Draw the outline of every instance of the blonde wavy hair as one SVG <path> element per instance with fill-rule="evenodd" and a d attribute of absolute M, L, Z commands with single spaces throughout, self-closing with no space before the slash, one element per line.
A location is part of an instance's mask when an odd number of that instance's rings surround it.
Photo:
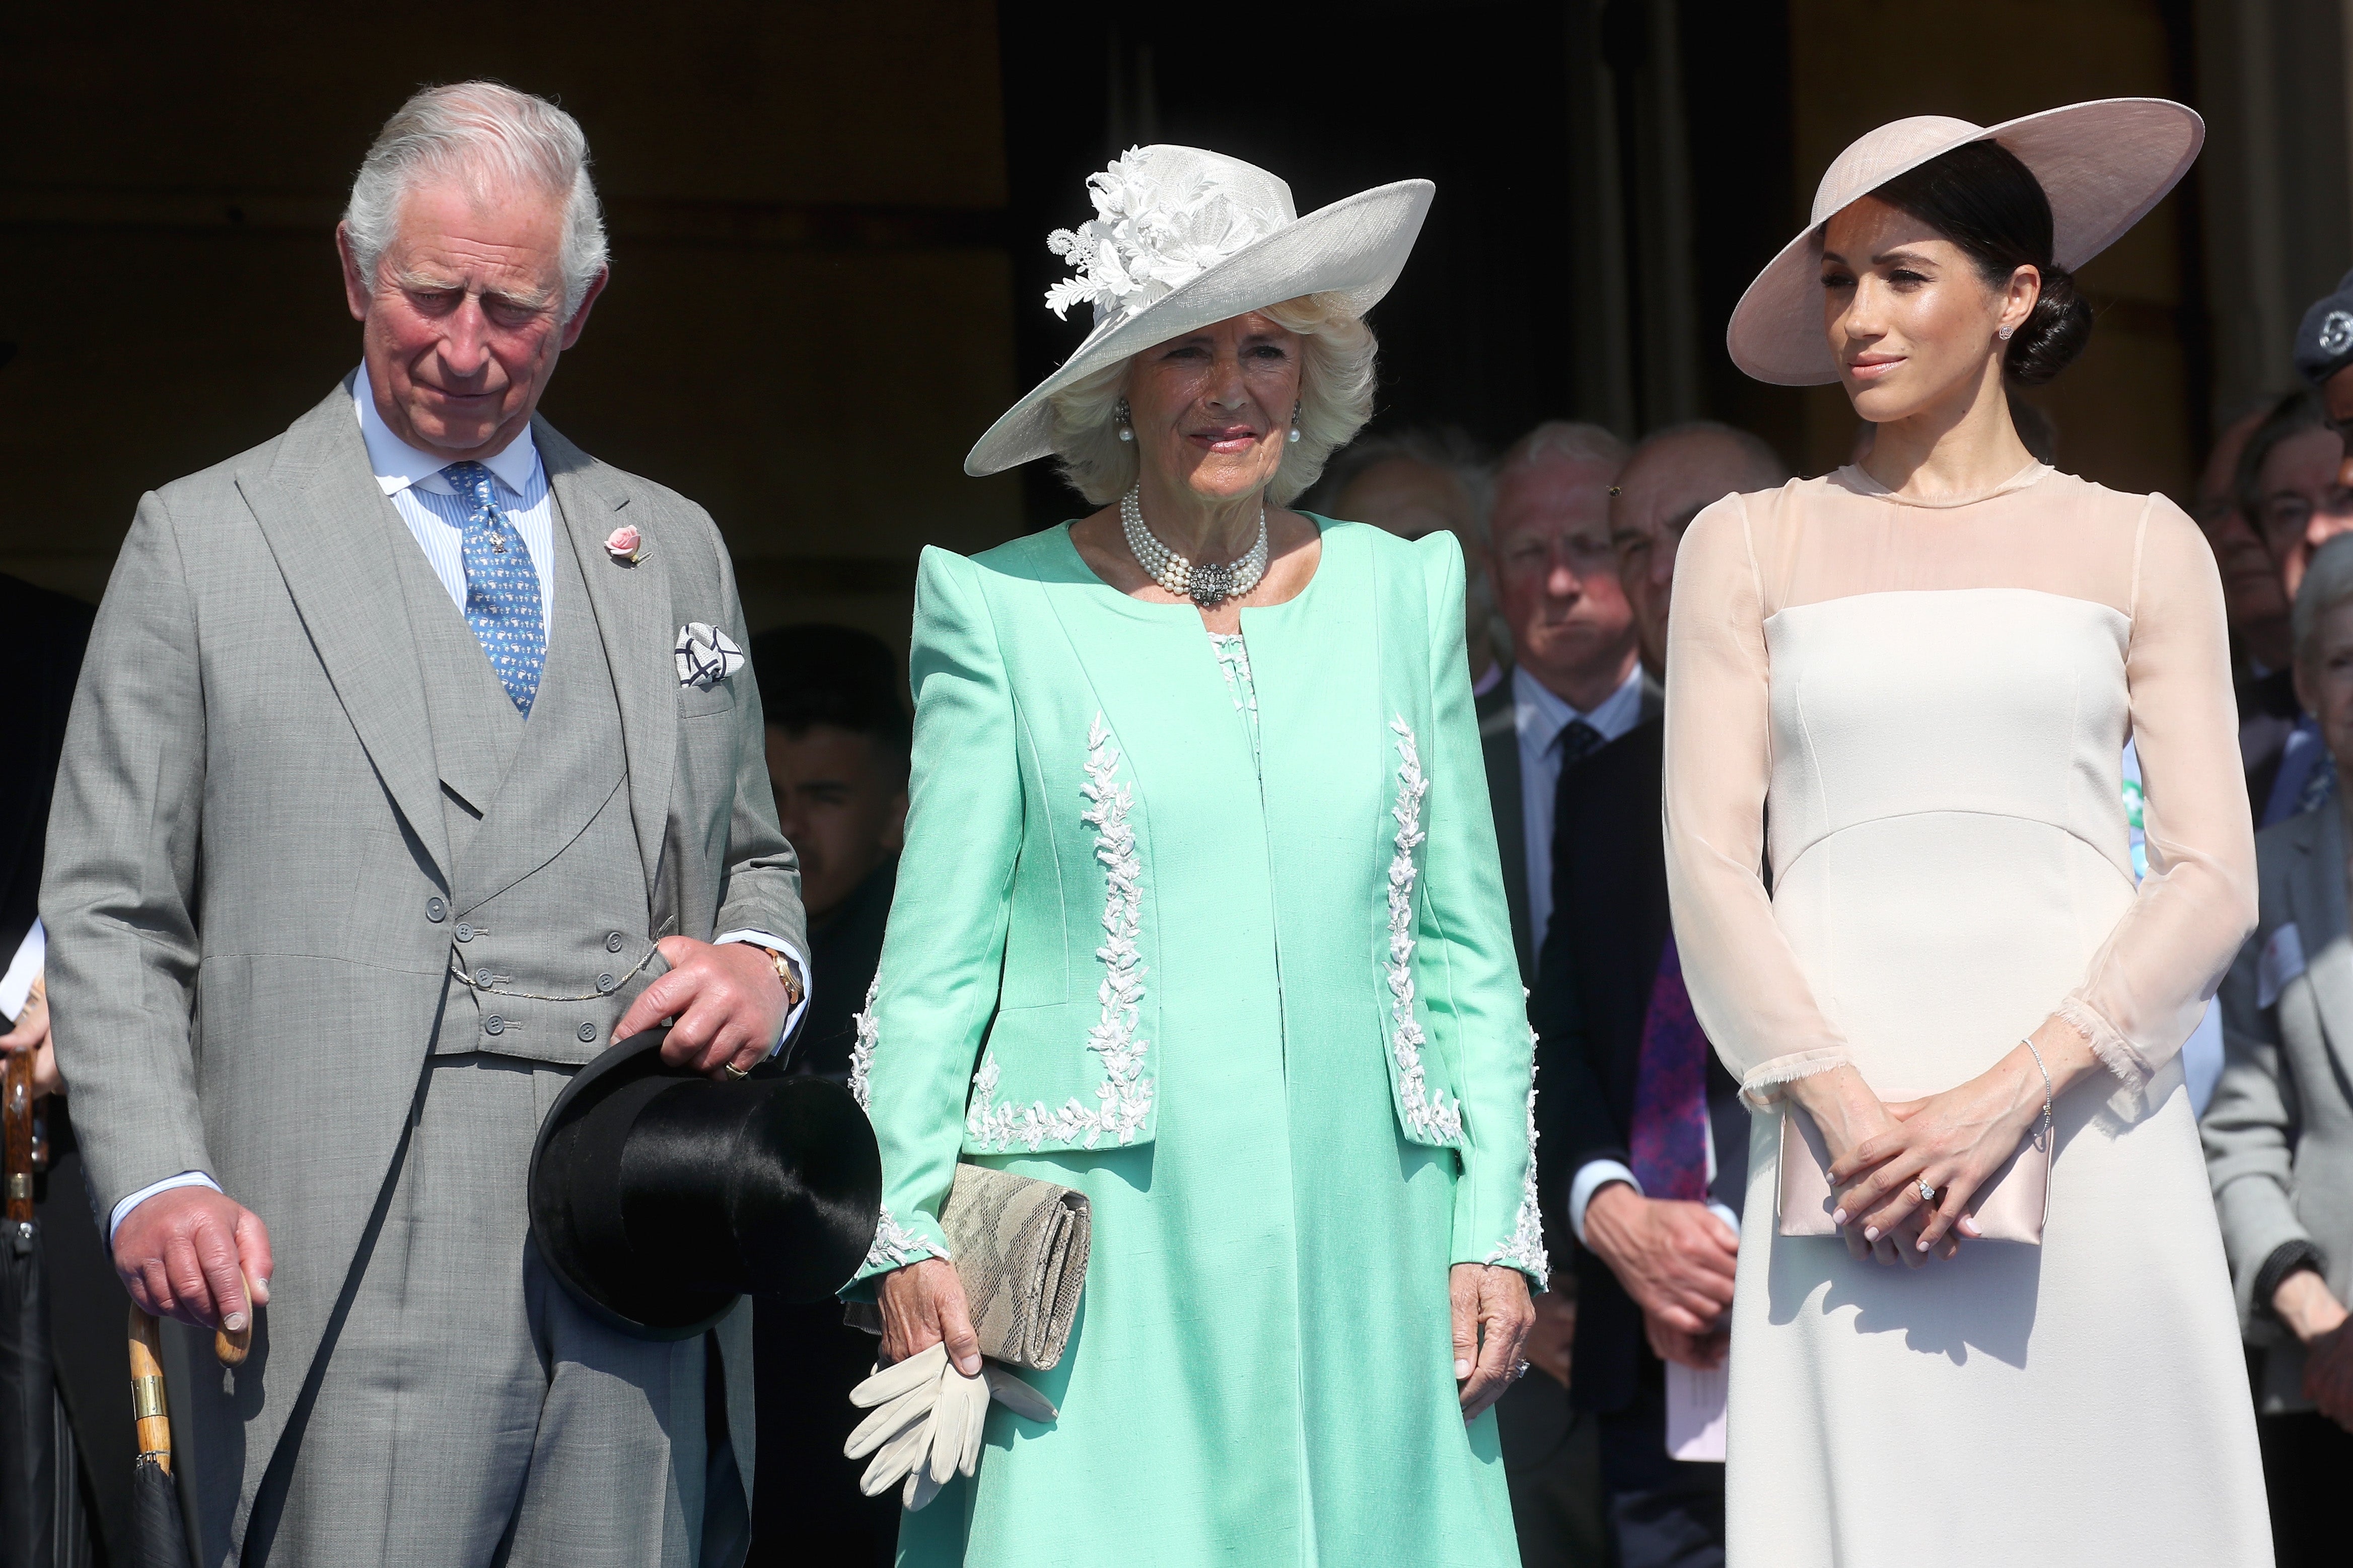
<path fill-rule="evenodd" d="M 1278 505 L 1287 505 L 1312 487 L 1331 456 L 1349 444 L 1372 415 L 1376 384 L 1377 339 L 1342 293 L 1320 293 L 1270 305 L 1260 312 L 1303 339 L 1297 443 L 1288 443 L 1267 494 Z M 1050 397 L 1050 439 L 1064 479 L 1090 502 L 1106 506 L 1135 483 L 1139 461 L 1134 442 L 1119 441 L 1114 413 L 1134 355 L 1081 378 Z"/>

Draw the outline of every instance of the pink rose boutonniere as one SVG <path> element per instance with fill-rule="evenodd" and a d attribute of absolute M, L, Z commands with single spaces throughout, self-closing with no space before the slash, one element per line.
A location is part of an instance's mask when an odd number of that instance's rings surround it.
<path fill-rule="evenodd" d="M 638 530 L 635 526 L 625 525 L 613 531 L 605 542 L 605 548 L 615 562 L 633 564 L 642 560 L 647 552 Z"/>

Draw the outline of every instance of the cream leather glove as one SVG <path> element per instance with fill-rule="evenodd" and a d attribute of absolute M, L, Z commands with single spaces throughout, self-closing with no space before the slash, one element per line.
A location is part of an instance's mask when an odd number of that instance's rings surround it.
<path fill-rule="evenodd" d="M 984 1360 L 981 1376 L 966 1378 L 954 1368 L 943 1342 L 875 1373 L 851 1391 L 852 1404 L 871 1411 L 851 1434 L 843 1451 L 853 1459 L 874 1454 L 860 1482 L 864 1494 L 875 1497 L 903 1479 L 902 1506 L 910 1511 L 924 1508 L 955 1474 L 974 1475 L 979 1459 L 988 1404 L 993 1397 L 1021 1416 L 1042 1422 L 1057 1418 L 1057 1409 L 1025 1382 L 996 1363 Z"/>

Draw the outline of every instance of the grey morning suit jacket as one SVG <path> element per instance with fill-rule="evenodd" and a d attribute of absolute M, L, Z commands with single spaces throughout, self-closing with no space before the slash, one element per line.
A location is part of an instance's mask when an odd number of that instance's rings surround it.
<path fill-rule="evenodd" d="M 269 1225 L 276 1270 L 255 1353 L 235 1383 L 246 1446 L 238 1534 L 386 1177 L 434 1037 L 460 912 L 425 689 L 395 551 L 415 548 L 374 479 L 348 393 L 340 387 L 275 441 L 143 497 L 100 610 L 58 773 L 42 899 L 58 1046 L 100 1217 L 129 1193 L 185 1170 L 205 1170 Z M 762 711 L 749 668 L 708 690 L 680 685 L 673 653 L 682 623 L 703 620 L 747 642 L 729 559 L 709 516 L 676 493 L 590 458 L 543 422 L 533 426 L 557 510 L 556 549 L 573 551 L 617 695 L 644 923 L 628 942 L 757 928 L 807 950 L 796 861 L 777 826 L 765 766 Z M 606 805 L 607 795 L 563 802 L 540 841 L 551 859 Z M 605 1046 L 548 1030 L 510 1053 L 577 1065 Z M 601 542 L 624 522 L 640 530 L 647 555 L 633 567 L 609 560 Z M 749 1461 L 748 1409 L 737 1452 Z M 476 1005 L 453 987 L 449 1008 Z"/>
<path fill-rule="evenodd" d="M 2300 1395 L 2303 1348 L 2255 1300 L 2257 1278 L 2282 1247 L 2302 1242 L 2316 1248 L 2329 1289 L 2341 1300 L 2353 1300 L 2353 935 L 2348 925 L 2346 836 L 2342 814 L 2334 803 L 2258 832 L 2259 925 L 2221 984 L 2226 1063 L 2200 1128 L 2246 1338 L 2267 1351 L 2257 1399 L 2262 1413 L 2311 1408 Z M 2284 980 L 2272 1005 L 2260 1007 L 2268 947 L 2273 978 Z M 2303 963 L 2284 960 L 2281 931 L 2292 924 Z"/>

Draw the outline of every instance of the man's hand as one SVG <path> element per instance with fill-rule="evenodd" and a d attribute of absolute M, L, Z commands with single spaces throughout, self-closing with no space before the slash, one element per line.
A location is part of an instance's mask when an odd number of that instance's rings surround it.
<path fill-rule="evenodd" d="M 37 977 L 13 1029 L 0 1037 L 0 1052 L 33 1051 L 32 1095 L 37 1100 L 62 1091 L 63 1084 L 57 1066 L 44 980 Z"/>
<path fill-rule="evenodd" d="M 1589 1199 L 1585 1216 L 1586 1244 L 1604 1260 L 1646 1316 L 1680 1334 L 1694 1337 L 1711 1335 L 1732 1303 L 1738 1237 L 1701 1203 L 1647 1198 L 1621 1181 L 1603 1187 Z"/>
<path fill-rule="evenodd" d="M 713 944 L 676 936 L 663 939 L 657 947 L 670 969 L 640 993 L 614 1031 L 615 1041 L 652 1027 L 664 1018 L 675 1019 L 660 1055 L 671 1066 L 687 1066 L 716 1079 L 730 1064 L 745 1071 L 769 1057 L 788 1013 L 786 990 L 763 951 L 745 942 Z"/>
<path fill-rule="evenodd" d="M 1570 1380 L 1577 1313 L 1575 1296 L 1556 1275 L 1552 1289 L 1534 1298 L 1535 1322 L 1523 1352 L 1535 1370 L 1543 1372 L 1566 1387 Z"/>
<path fill-rule="evenodd" d="M 202 1186 L 174 1188 L 147 1198 L 126 1215 L 113 1239 L 114 1264 L 131 1296 L 143 1310 L 195 1326 L 237 1331 L 249 1324 L 251 1307 L 268 1305 L 273 1266 L 267 1230 L 259 1217 L 225 1195 Z M 248 1304 L 239 1271 L 253 1283 L 253 1300 Z"/>
<path fill-rule="evenodd" d="M 2274 1312 L 2306 1347 L 2306 1358 L 2301 1390 L 2327 1417 L 2353 1431 L 2353 1318 L 2333 1296 L 2319 1272 L 2300 1268 L 2280 1282 L 2272 1300 Z"/>
<path fill-rule="evenodd" d="M 1644 1321 L 1647 1342 L 1662 1361 L 1672 1362 L 1699 1370 L 1712 1370 L 1721 1364 L 1728 1349 L 1728 1331 L 1720 1331 L 1704 1334 L 1690 1334 L 1666 1324 L 1656 1315 L 1645 1312 Z"/>

